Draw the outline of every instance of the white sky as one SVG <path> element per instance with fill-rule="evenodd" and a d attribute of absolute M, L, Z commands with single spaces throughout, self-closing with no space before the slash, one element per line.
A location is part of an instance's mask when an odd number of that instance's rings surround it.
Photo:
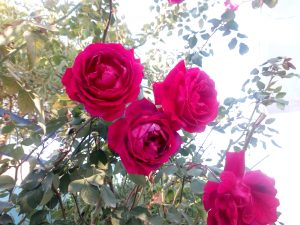
<path fill-rule="evenodd" d="M 285 1 L 279 0 L 278 4 L 273 10 L 266 7 L 255 11 L 251 7 L 251 1 L 240 6 L 236 13 L 236 21 L 238 22 L 240 31 L 249 37 L 246 41 L 250 48 L 249 53 L 241 57 L 237 51 L 230 51 L 227 46 L 228 40 L 224 41 L 221 37 L 216 36 L 212 38 L 212 43 L 215 51 L 215 55 L 204 60 L 203 63 L 203 69 L 212 76 L 216 83 L 219 99 L 223 99 L 229 96 L 238 97 L 241 86 L 246 79 L 252 69 L 270 58 L 280 56 L 287 56 L 293 58 L 294 65 L 300 67 L 300 32 L 297 31 L 300 27 L 300 1 L 294 0 Z M 248 152 L 248 166 L 251 167 L 263 157 L 270 154 L 270 156 L 254 168 L 261 170 L 276 180 L 276 186 L 281 204 L 279 210 L 283 213 L 279 220 L 288 225 L 298 225 L 298 214 L 300 198 L 298 192 L 298 180 L 299 174 L 296 166 L 300 158 L 298 141 L 300 122 L 300 80 L 294 79 L 284 83 L 284 88 L 288 90 L 288 96 L 290 104 L 285 113 L 273 109 L 269 110 L 269 114 L 276 119 L 273 127 L 277 129 L 280 133 L 275 140 L 283 147 L 281 148 L 268 149 L 268 152 L 260 150 Z M 139 33 L 143 23 L 155 20 L 149 10 L 149 5 L 153 2 L 150 0 L 129 0 L 127 1 L 120 1 L 120 7 L 119 12 L 124 15 L 129 28 L 135 33 Z M 176 44 L 168 42 L 172 46 L 176 46 Z M 188 3 L 193 0 L 185 0 Z"/>

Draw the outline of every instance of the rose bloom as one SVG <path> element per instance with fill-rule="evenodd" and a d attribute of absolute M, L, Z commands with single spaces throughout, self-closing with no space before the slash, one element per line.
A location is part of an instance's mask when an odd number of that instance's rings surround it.
<path fill-rule="evenodd" d="M 121 44 L 111 43 L 95 43 L 88 46 L 81 52 L 77 56 L 72 67 L 73 68 L 67 68 L 63 76 L 62 81 L 63 85 L 66 87 L 66 91 L 70 98 L 83 104 L 87 112 L 94 116 L 100 117 L 107 121 L 111 121 L 123 115 L 126 104 L 135 100 L 136 100 L 140 90 L 140 86 L 143 76 L 143 67 L 138 59 L 135 59 L 133 49 L 129 50 L 125 49 Z"/>
<path fill-rule="evenodd" d="M 201 132 L 205 130 L 206 125 L 215 119 L 218 113 L 218 103 L 216 98 L 217 94 L 213 80 L 203 71 L 198 68 L 193 68 L 187 69 L 185 65 L 184 61 L 180 61 L 169 73 L 163 82 L 154 83 L 153 88 L 155 99 L 155 103 L 162 106 L 163 110 L 170 115 L 176 129 L 182 128 L 189 132 Z"/>
<path fill-rule="evenodd" d="M 208 212 L 207 225 L 264 225 L 273 224 L 277 219 L 276 209 L 279 205 L 279 200 L 275 197 L 277 192 L 274 186 L 275 182 L 273 179 L 265 175 L 260 171 L 247 171 L 245 174 L 245 151 L 239 151 L 241 152 L 227 153 L 226 158 L 226 163 L 225 168 L 220 177 L 221 178 L 220 182 L 208 181 L 204 188 L 203 203 L 205 208 Z"/>
<path fill-rule="evenodd" d="M 184 1 L 185 0 L 169 0 L 167 1 L 171 4 L 178 4 Z"/>
<path fill-rule="evenodd" d="M 120 156 L 122 162 L 128 173 L 144 175 L 149 175 L 150 172 L 159 168 L 164 163 L 178 150 L 182 142 L 180 136 L 173 130 L 168 116 L 162 112 L 158 110 L 154 104 L 144 98 L 129 105 L 125 112 L 125 117 L 118 120 L 108 127 L 108 146 Z"/>
<path fill-rule="evenodd" d="M 226 0 L 224 3 L 225 7 L 226 7 L 231 10 L 234 11 L 236 11 L 238 9 L 239 5 L 235 3 L 231 3 L 233 2 L 230 0 Z"/>

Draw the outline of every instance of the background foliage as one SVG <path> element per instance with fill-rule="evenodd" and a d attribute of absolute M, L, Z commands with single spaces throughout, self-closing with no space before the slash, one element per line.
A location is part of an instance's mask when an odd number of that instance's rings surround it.
<path fill-rule="evenodd" d="M 182 58 L 186 60 L 187 65 L 202 66 L 202 58 L 214 56 L 214 44 L 210 38 L 218 32 L 227 37 L 228 47 L 242 56 L 248 52 L 247 35 L 239 32 L 239 28 L 234 11 L 224 9 L 224 13 L 215 18 L 214 6 L 221 3 L 217 1 L 197 1 L 192 6 L 187 4 L 170 5 L 165 1 L 154 0 L 151 8 L 155 17 L 154 21 L 144 26 L 140 34 L 133 35 L 118 14 L 118 2 L 105 0 L 72 2 L 68 1 L 47 0 L 41 2 L 42 7 L 36 10 L 21 1 L 0 1 L 0 104 L 1 126 L 0 143 L 0 224 L 56 224 L 205 224 L 206 215 L 201 200 L 206 180 L 215 180 L 223 167 L 225 152 L 231 149 L 236 150 L 254 148 L 260 145 L 266 149 L 269 145 L 280 147 L 273 136 L 278 132 L 272 125 L 275 119 L 266 117 L 263 107 L 274 104 L 282 110 L 288 103 L 285 99 L 286 91 L 282 84 L 282 80 L 300 76 L 289 71 L 295 69 L 290 58 L 278 57 L 270 59 L 251 71 L 242 88 L 244 95 L 239 97 L 229 97 L 220 105 L 218 117 L 200 137 L 186 132 L 181 133 L 184 142 L 179 152 L 157 171 L 148 177 L 127 174 L 117 156 L 108 149 L 106 139 L 108 123 L 98 118 L 90 118 L 81 105 L 69 100 L 63 89 L 60 79 L 66 67 L 71 65 L 76 54 L 90 43 L 102 41 L 122 43 L 129 48 L 134 48 L 143 53 L 146 79 L 140 92 L 148 98 L 151 93 L 150 84 L 156 80 L 162 80 L 173 64 Z M 218 149 L 218 160 L 206 156 L 205 152 L 210 151 L 213 147 L 205 143 L 211 132 L 230 133 L 231 137 L 224 149 Z M 171 35 L 178 37 L 178 43 L 182 43 L 183 48 L 176 52 L 169 52 L 161 47 Z M 248 6 L 254 9 L 262 7 L 274 7 L 278 1 L 254 1 Z M 29 163 L 30 173 L 25 178 L 20 172 L 24 163 Z M 14 171 L 14 176 L 8 175 L 7 171 Z"/>

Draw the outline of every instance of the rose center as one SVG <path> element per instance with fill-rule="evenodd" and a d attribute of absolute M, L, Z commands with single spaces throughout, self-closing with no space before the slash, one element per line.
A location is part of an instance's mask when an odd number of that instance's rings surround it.
<path fill-rule="evenodd" d="M 133 130 L 133 137 L 135 138 L 136 142 L 135 146 L 139 151 L 143 149 L 143 157 L 146 159 L 152 159 L 154 158 L 163 151 L 165 145 L 165 141 L 166 139 L 164 133 L 159 125 L 154 123 L 148 123 L 140 126 Z"/>

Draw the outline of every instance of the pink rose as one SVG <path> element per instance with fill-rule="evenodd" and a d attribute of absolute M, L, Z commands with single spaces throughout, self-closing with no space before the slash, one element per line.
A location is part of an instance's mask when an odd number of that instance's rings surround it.
<path fill-rule="evenodd" d="M 121 157 L 122 162 L 128 173 L 144 175 L 149 175 L 150 172 L 159 168 L 164 163 L 168 161 L 169 157 L 173 155 L 179 148 L 182 142 L 180 136 L 173 130 L 168 116 L 156 108 L 154 104 L 144 98 L 144 99 L 134 102 L 126 108 L 125 118 L 121 118 L 108 127 L 108 146 Z"/>
<path fill-rule="evenodd" d="M 218 113 L 218 103 L 216 98 L 217 94 L 213 80 L 203 71 L 198 68 L 194 68 L 186 69 L 184 61 L 180 61 L 169 73 L 163 82 L 154 83 L 153 87 L 155 99 L 155 103 L 162 106 L 163 110 L 170 115 L 176 130 L 182 128 L 189 132 L 201 132 L 205 130 L 206 125 L 215 119 Z"/>
<path fill-rule="evenodd" d="M 178 4 L 184 1 L 185 0 L 169 0 L 167 1 L 171 4 Z"/>
<path fill-rule="evenodd" d="M 127 51 L 121 44 L 111 43 L 95 43 L 88 46 L 81 52 L 77 55 L 72 68 L 67 68 L 63 76 L 62 81 L 63 85 L 66 87 L 66 91 L 70 98 L 83 104 L 86 110 L 93 116 L 97 116 L 103 118 L 104 120 L 111 121 L 123 115 L 126 104 L 136 100 L 140 90 L 140 84 L 143 77 L 143 67 L 138 59 L 135 59 L 133 49 Z"/>
<path fill-rule="evenodd" d="M 275 197 L 277 192 L 274 186 L 275 185 L 275 181 L 262 173 L 261 171 L 249 171 L 245 173 L 245 163 L 244 159 L 245 155 L 245 151 L 230 153 L 226 153 L 226 163 L 225 168 L 220 177 L 222 181 L 216 182 L 208 181 L 204 189 L 203 202 L 205 208 L 208 212 L 207 225 L 264 225 L 273 224 L 277 219 L 276 209 L 279 205 L 279 200 Z"/>
<path fill-rule="evenodd" d="M 236 11 L 238 9 L 239 5 L 235 3 L 232 3 L 231 0 L 226 0 L 224 3 L 225 7 L 227 7 L 229 9 L 233 11 Z"/>

